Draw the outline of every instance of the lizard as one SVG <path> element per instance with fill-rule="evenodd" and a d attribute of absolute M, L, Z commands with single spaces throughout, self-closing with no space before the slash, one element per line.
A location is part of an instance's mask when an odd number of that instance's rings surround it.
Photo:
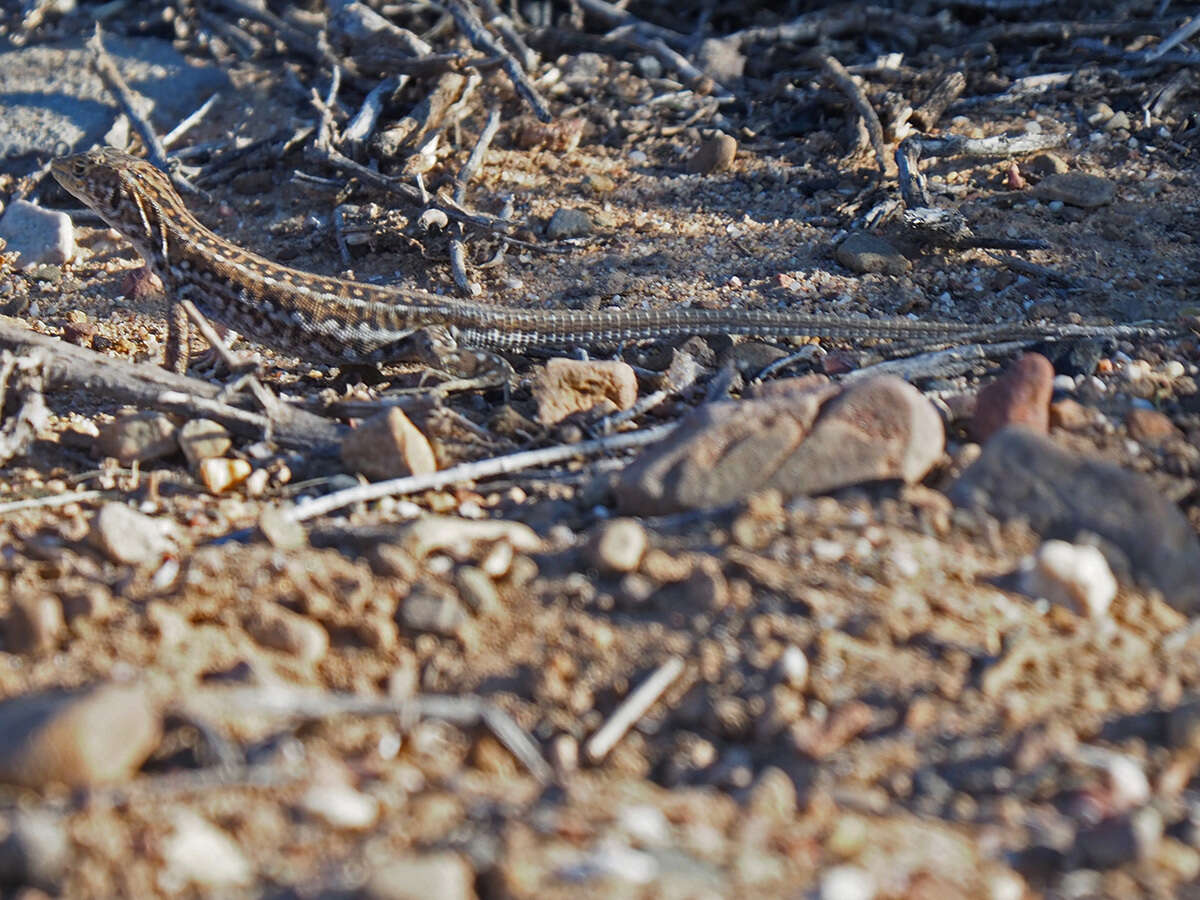
<path fill-rule="evenodd" d="M 190 300 L 206 317 L 256 342 L 314 363 L 349 364 L 420 362 L 481 386 L 502 384 L 513 370 L 500 354 L 535 347 L 574 347 L 696 335 L 733 335 L 945 342 L 1168 337 L 1179 329 L 1159 323 L 1105 325 L 1000 323 L 990 325 L 897 318 L 852 318 L 777 310 L 691 308 L 586 311 L 507 307 L 443 296 L 416 288 L 369 284 L 292 269 L 235 245 L 203 225 L 184 203 L 166 175 L 146 160 L 107 147 L 53 160 L 51 171 L 60 184 L 130 242 L 161 281 L 171 303 L 165 366 L 181 374 L 188 364 L 188 322 L 181 301 Z"/>

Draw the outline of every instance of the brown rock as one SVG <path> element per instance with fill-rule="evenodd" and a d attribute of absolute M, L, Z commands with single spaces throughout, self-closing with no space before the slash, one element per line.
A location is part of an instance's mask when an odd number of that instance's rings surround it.
<path fill-rule="evenodd" d="M 982 444 L 995 433 L 1008 425 L 1023 425 L 1043 435 L 1048 431 L 1050 411 L 1049 406 L 1053 388 L 1054 368 L 1045 357 L 1035 353 L 1028 353 L 1019 358 L 998 378 L 979 392 L 971 429 L 973 437 Z"/>
<path fill-rule="evenodd" d="M 88 786 L 126 781 L 157 746 L 160 735 L 160 715 L 141 686 L 111 684 L 76 693 L 56 692 L 22 696 L 0 703 L 0 782 L 38 788 L 54 783 L 70 786 Z"/>
<path fill-rule="evenodd" d="M 945 432 L 940 415 L 918 390 L 899 378 L 884 376 L 857 382 L 829 402 L 823 409 L 812 433 L 772 478 L 769 486 L 777 487 L 785 493 L 821 494 L 848 485 L 875 481 L 900 480 L 911 485 L 924 477 L 941 456 L 945 447 Z"/>
<path fill-rule="evenodd" d="M 732 163 L 736 155 L 738 145 L 736 139 L 724 133 L 719 133 L 702 143 L 695 153 L 687 162 L 687 172 L 694 174 L 709 174 L 727 169 Z"/>
<path fill-rule="evenodd" d="M 554 357 L 535 373 L 532 386 L 533 395 L 537 405 L 537 419 L 544 425 L 555 424 L 575 413 L 591 410 L 606 402 L 615 410 L 629 409 L 637 400 L 637 383 L 635 371 L 628 364 L 618 361 L 580 361 Z"/>
<path fill-rule="evenodd" d="M 1126 424 L 1131 437 L 1144 444 L 1153 445 L 1159 444 L 1179 433 L 1169 417 L 1157 411 L 1143 408 L 1133 408 L 1126 414 Z"/>
<path fill-rule="evenodd" d="M 891 244 L 882 238 L 865 232 L 856 232 L 851 234 L 838 245 L 835 251 L 836 260 L 851 271 L 862 274 L 869 273 L 881 273 L 891 275 L 902 275 L 911 270 L 911 262 Z"/>
<path fill-rule="evenodd" d="M 55 649 L 65 627 L 62 603 L 53 595 L 23 596 L 13 599 L 7 616 L 4 622 L 5 648 L 12 653 L 44 653 Z"/>
<path fill-rule="evenodd" d="M 1049 417 L 1051 425 L 1070 431 L 1082 430 L 1093 422 L 1095 415 L 1093 410 L 1073 399 L 1068 397 L 1051 403 L 1049 410 Z"/>
<path fill-rule="evenodd" d="M 821 406 L 835 388 L 831 387 L 763 400 L 710 404 L 691 413 L 669 440 L 647 451 L 624 472 L 616 488 L 618 503 L 627 513 L 648 514 L 725 505 L 764 488 L 774 488 L 786 495 L 819 493 L 862 482 L 897 479 L 911 483 L 922 478 L 944 450 L 944 430 L 939 415 L 917 390 L 897 378 L 884 377 L 858 383 Z"/>
<path fill-rule="evenodd" d="M 427 439 L 399 408 L 393 408 L 366 421 L 343 440 L 341 451 L 343 461 L 348 468 L 372 480 L 379 480 L 432 473 L 437 469 L 434 453 Z"/>

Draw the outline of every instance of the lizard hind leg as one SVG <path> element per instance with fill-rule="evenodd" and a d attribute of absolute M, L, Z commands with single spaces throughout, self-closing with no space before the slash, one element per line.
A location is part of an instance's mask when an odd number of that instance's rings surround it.
<path fill-rule="evenodd" d="M 445 393 L 464 390 L 479 390 L 508 385 L 515 374 L 507 360 L 492 352 L 461 347 L 447 328 L 432 326 L 416 330 L 406 336 L 375 351 L 372 356 L 381 361 L 418 363 L 429 367 L 447 379 L 438 386 L 439 391 Z"/>

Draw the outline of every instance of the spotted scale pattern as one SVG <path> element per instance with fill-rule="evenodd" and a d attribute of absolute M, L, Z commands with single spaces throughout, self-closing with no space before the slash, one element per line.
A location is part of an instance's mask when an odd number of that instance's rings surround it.
<path fill-rule="evenodd" d="M 537 346 L 580 346 L 700 334 L 715 334 L 954 342 L 1087 337 L 1162 337 L 1176 330 L 1156 323 L 1112 326 L 999 324 L 995 325 L 810 315 L 787 311 L 674 308 L 655 310 L 580 311 L 508 308 L 445 297 L 416 289 L 368 285 L 291 269 L 243 249 L 211 232 L 188 210 L 167 177 L 145 160 L 107 148 L 56 160 L 51 170 L 58 181 L 131 242 L 176 298 L 191 300 L 206 316 L 262 344 L 320 363 L 381 362 L 412 353 L 411 337 L 421 329 L 438 328 L 437 347 L 511 351 Z M 477 365 L 488 354 L 475 354 L 470 363 Z"/>

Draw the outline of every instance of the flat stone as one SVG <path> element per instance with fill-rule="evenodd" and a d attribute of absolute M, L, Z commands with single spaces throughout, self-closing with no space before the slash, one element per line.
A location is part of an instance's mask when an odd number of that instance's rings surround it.
<path fill-rule="evenodd" d="M 883 377 L 856 383 L 830 400 L 837 387 L 804 381 L 805 391 L 756 400 L 710 404 L 691 413 L 668 440 L 648 450 L 623 472 L 615 488 L 619 508 L 628 513 L 645 515 L 726 505 L 762 489 L 773 488 L 788 496 L 823 493 L 854 484 L 888 480 L 919 481 L 944 452 L 945 435 L 940 416 L 917 390 L 898 378 Z"/>
<path fill-rule="evenodd" d="M 141 686 L 110 684 L 77 692 L 53 692 L 25 695 L 0 703 L 0 782 L 39 789 L 51 784 L 81 787 L 124 782 L 129 779 L 156 747 L 160 738 L 160 715 Z"/>
<path fill-rule="evenodd" d="M 980 509 L 1000 519 L 1023 518 L 1037 534 L 1074 543 L 1095 543 L 1093 537 L 1101 539 L 1098 546 L 1119 578 L 1131 578 L 1142 585 L 1160 590 L 1169 604 L 1186 613 L 1200 609 L 1200 541 L 1179 508 L 1162 496 L 1148 478 L 1104 461 L 1077 456 L 1059 447 L 1052 440 L 1018 427 L 1007 428 L 992 437 L 977 460 L 965 471 L 948 493 L 955 505 Z"/>
<path fill-rule="evenodd" d="M 15 174 L 25 174 L 49 155 L 62 155 L 103 142 L 110 131 L 113 145 L 123 144 L 128 128 L 121 135 L 111 131 L 122 113 L 92 66 L 92 57 L 82 38 L 63 43 L 28 46 L 0 54 L 0 115 L 5 123 L 0 136 L 0 169 Z M 196 108 L 209 94 L 229 89 L 229 79 L 216 65 L 193 65 L 167 41 L 144 36 L 126 38 L 110 32 L 104 36 L 104 46 L 128 84 L 146 100 L 146 110 L 157 124 L 177 122 Z"/>
<path fill-rule="evenodd" d="M 638 391 L 636 374 L 631 366 L 621 361 L 575 360 L 554 357 L 534 373 L 532 391 L 537 407 L 537 419 L 543 425 L 553 425 L 576 413 L 591 411 L 603 406 L 609 411 L 629 409 L 637 401 Z"/>
<path fill-rule="evenodd" d="M 1037 198 L 1048 201 L 1059 201 L 1065 204 L 1082 208 L 1094 208 L 1110 204 L 1116 195 L 1116 184 L 1107 178 L 1078 172 L 1068 172 L 1047 176 L 1035 187 Z"/>
<path fill-rule="evenodd" d="M 1044 435 L 1048 431 L 1054 374 L 1053 366 L 1045 357 L 1035 353 L 1026 353 L 1010 365 L 1001 376 L 979 392 L 971 427 L 972 434 L 981 444 L 1007 425 L 1022 425 Z"/>
<path fill-rule="evenodd" d="M 851 271 L 859 274 L 878 273 L 899 276 L 911 271 L 912 264 L 900 251 L 883 238 L 864 232 L 855 232 L 846 237 L 835 249 L 835 257 L 837 261 Z"/>
<path fill-rule="evenodd" d="M 91 520 L 88 541 L 112 561 L 119 564 L 132 565 L 153 565 L 158 563 L 170 548 L 166 525 L 119 502 L 109 502 L 102 507 Z"/>
<path fill-rule="evenodd" d="M 69 261 L 75 253 L 74 228 L 70 217 L 64 213 L 46 209 L 23 200 L 16 200 L 9 204 L 0 220 L 0 239 L 6 243 L 5 251 L 19 254 L 15 265 L 24 271 L 43 264 L 60 265 Z"/>

